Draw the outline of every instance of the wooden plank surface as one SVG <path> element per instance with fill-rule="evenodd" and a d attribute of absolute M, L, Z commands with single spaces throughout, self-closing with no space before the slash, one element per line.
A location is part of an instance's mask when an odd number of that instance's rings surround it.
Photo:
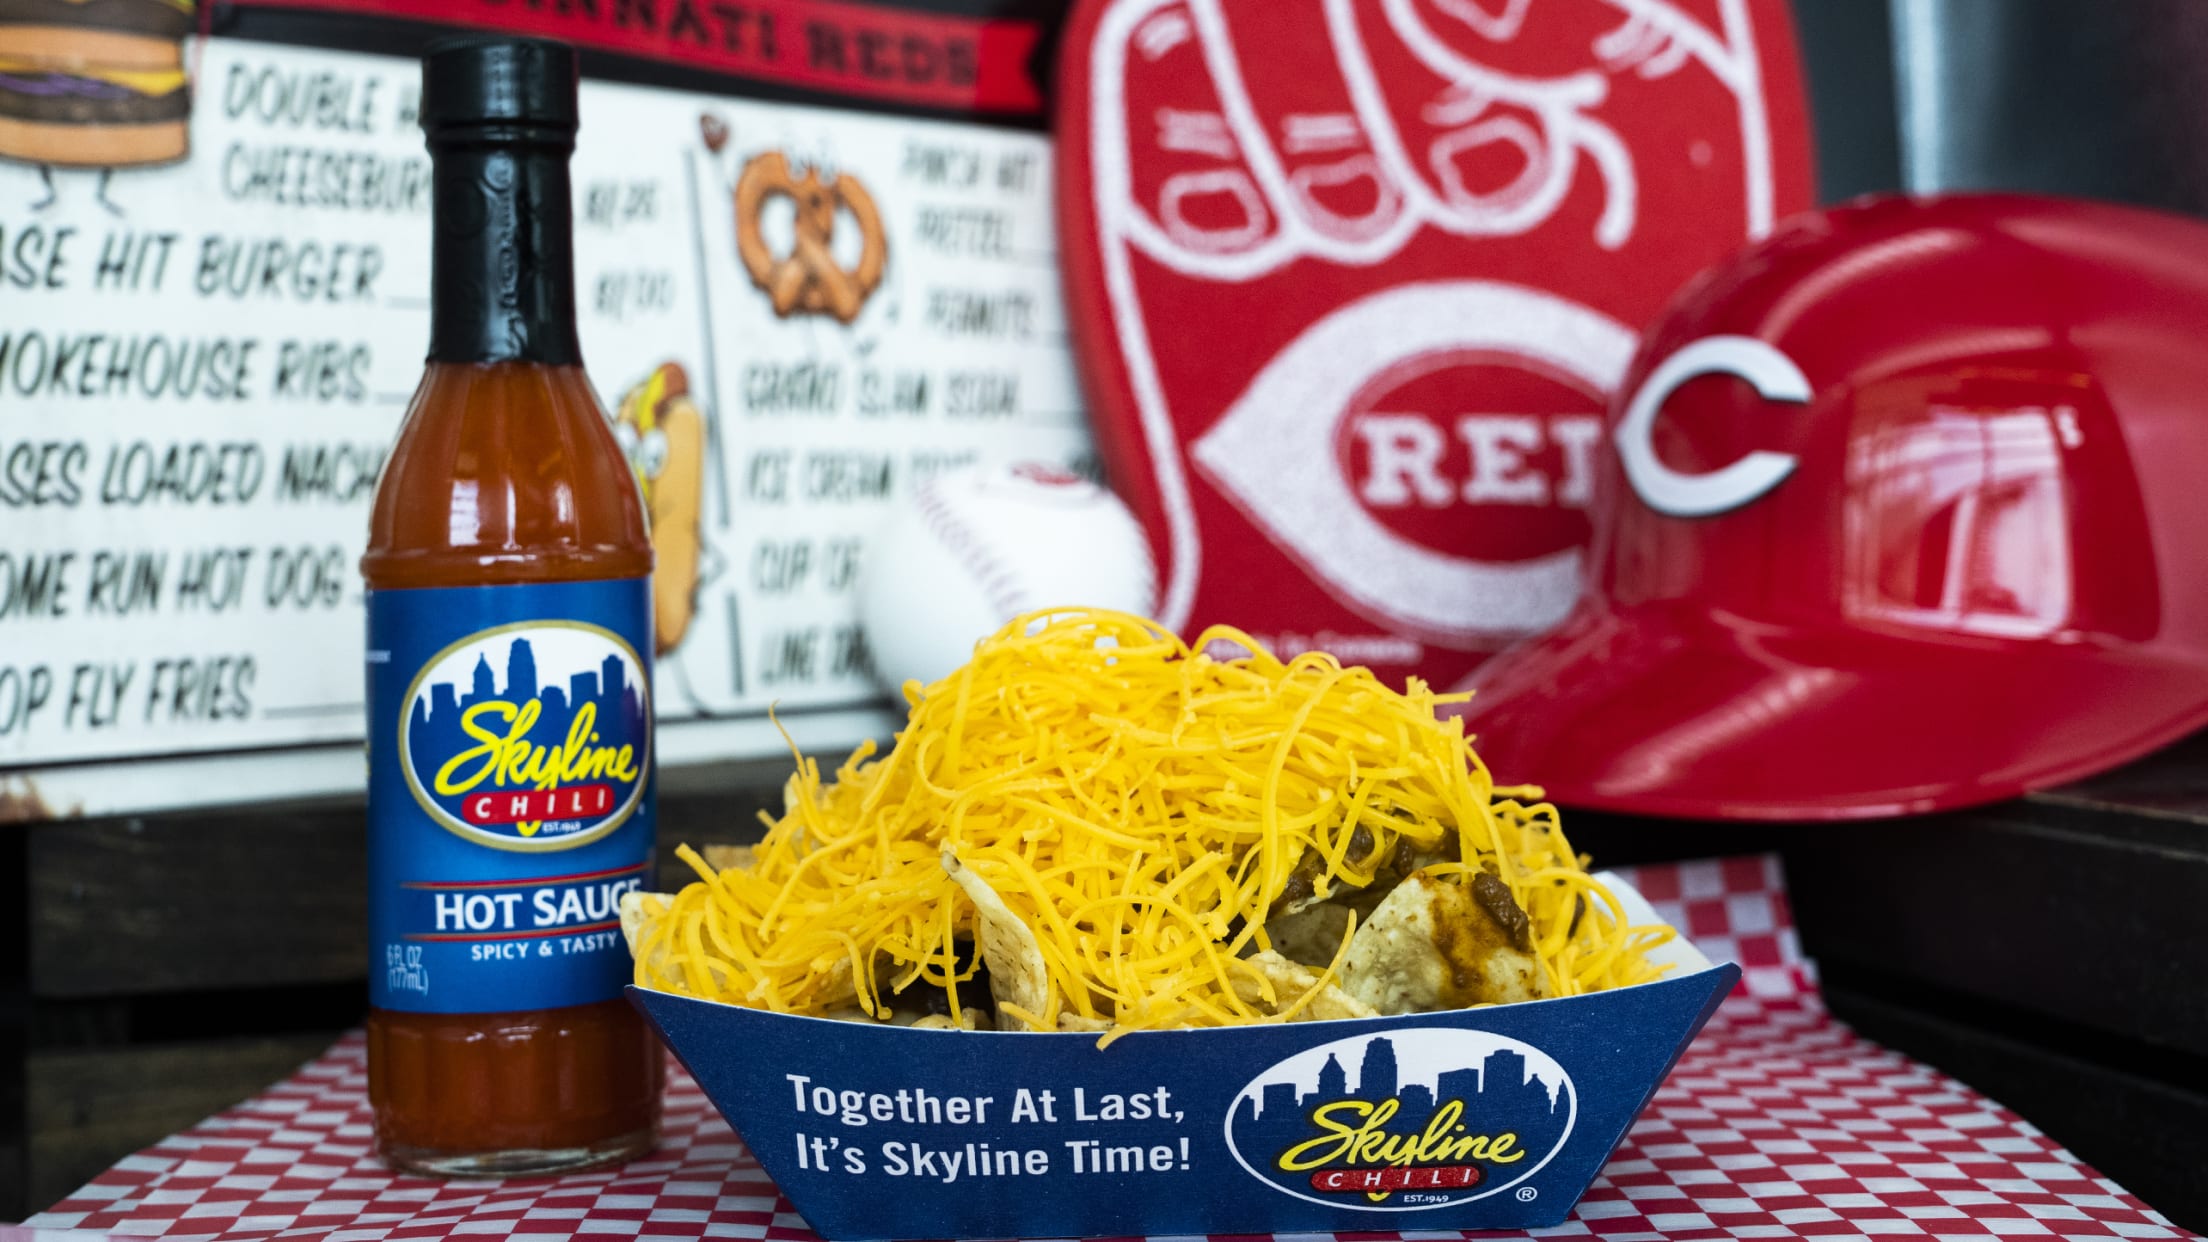
<path fill-rule="evenodd" d="M 1789 889 L 1807 953 L 1821 962 L 1872 971 L 2201 1057 L 2208 1056 L 2208 826 L 2104 806 L 2033 800 L 1921 820 L 1804 831 L 1784 845 Z"/>
<path fill-rule="evenodd" d="M 322 983 L 362 979 L 366 964 L 365 818 L 358 803 L 335 803 L 215 814 L 40 823 L 16 830 L 27 835 L 28 977 L 34 997 L 77 998 Z M 762 831 L 757 812 L 781 809 L 784 762 L 734 765 L 672 773 L 660 793 L 662 884 L 678 885 L 693 877 L 674 857 L 674 845 L 756 840 Z"/>
<path fill-rule="evenodd" d="M 2201 732 L 2142 760 L 2072 785 L 2031 795 L 2024 801 L 2042 807 L 2092 810 L 2159 819 L 2208 828 L 2208 732 Z"/>
<path fill-rule="evenodd" d="M 363 977 L 365 969 L 364 837 L 358 809 L 313 808 L 246 814 L 48 823 L 29 828 L 29 985 L 34 997 L 79 997 L 319 982 Z"/>
<path fill-rule="evenodd" d="M 330 1032 L 164 1045 L 33 1051 L 24 1063 L 26 1129 L 30 1138 L 25 1199 L 34 1211 L 59 1199 L 122 1157 L 259 1092 L 326 1048 L 337 1033 Z"/>

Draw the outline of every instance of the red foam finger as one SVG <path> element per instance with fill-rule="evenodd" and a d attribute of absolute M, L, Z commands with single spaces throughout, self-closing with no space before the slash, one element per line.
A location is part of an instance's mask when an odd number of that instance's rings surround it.
<path fill-rule="evenodd" d="M 1404 198 L 1398 185 L 1383 173 L 1341 75 L 1300 61 L 1238 54 L 1242 46 L 1270 47 L 1282 43 L 1326 46 L 1328 38 L 1325 13 L 1319 5 L 1281 5 L 1268 0 L 1219 0 L 1193 10 L 1205 27 L 1213 71 L 1272 200 L 1305 235 L 1304 249 L 1342 259 L 1353 259 L 1362 247 L 1389 245 L 1388 234 L 1404 222 Z"/>
<path fill-rule="evenodd" d="M 1081 0 L 1070 21 L 1060 64 L 1060 205 L 1067 294 L 1097 433 L 1115 484 L 1145 524 L 1161 565 L 1161 618 L 1190 635 L 1208 623 L 1232 623 L 1289 652 L 1321 646 L 1394 675 L 1453 685 L 1498 646 L 1558 621 L 1576 596 L 1592 481 L 1609 449 L 1601 419 L 1643 327 L 1687 277 L 1810 200 L 1809 141 L 1787 7 L 1779 0 L 1321 0 L 1287 7 L 1254 0 Z M 1192 173 L 1248 187 L 1268 217 L 1267 229 L 1206 250 L 1143 216 Z M 1162 115 L 1203 115 L 1203 141 L 1154 142 Z"/>
<path fill-rule="evenodd" d="M 1156 6 L 1131 25 L 1121 67 L 1124 99 L 1141 101 L 1142 107 L 1125 113 L 1127 191 L 1135 214 L 1129 222 L 1138 243 L 1153 251 L 1187 257 L 1245 252 L 1262 244 L 1278 227 L 1274 212 L 1243 157 L 1241 143 L 1222 110 L 1220 96 L 1203 64 L 1204 52 L 1187 5 L 1175 3 Z"/>
<path fill-rule="evenodd" d="M 1565 18 L 1605 8 L 1594 0 L 1565 0 L 1537 9 L 1487 9 L 1472 0 L 1343 0 L 1333 6 L 1337 41 L 1351 52 L 1345 61 L 1365 123 L 1380 137 L 1380 158 L 1418 195 L 1438 226 L 1470 236 L 1510 236 L 1582 220 L 1603 247 L 1617 247 L 1629 236 L 1637 216 L 1631 159 L 1612 158 L 1623 146 L 1603 111 L 1611 83 L 1591 52 L 1599 30 Z M 1528 60 L 1555 62 L 1558 52 L 1577 48 L 1577 63 L 1556 65 L 1553 72 L 1529 71 Z"/>
<path fill-rule="evenodd" d="M 1651 6 L 1622 5 L 1600 0 L 1415 0 L 1402 7 L 1412 13 L 1437 37 L 1466 57 L 1503 67 L 1512 74 L 1535 80 L 1561 78 L 1591 68 L 1589 52 L 1602 40 L 1604 49 L 1640 38 L 1635 29 L 1649 26 Z M 1719 0 L 1674 0 L 1662 7 L 1713 26 L 1719 22 Z"/>

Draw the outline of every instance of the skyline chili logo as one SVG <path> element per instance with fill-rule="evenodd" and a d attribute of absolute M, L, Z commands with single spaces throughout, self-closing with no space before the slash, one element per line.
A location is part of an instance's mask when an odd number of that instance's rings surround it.
<path fill-rule="evenodd" d="M 1485 1032 L 1443 1028 L 1414 1028 L 1346 1039 L 1305 1050 L 1258 1074 L 1234 1099 L 1226 1125 L 1227 1144 L 1244 1170 L 1281 1193 L 1330 1206 L 1373 1211 L 1411 1211 L 1460 1203 L 1505 1191 L 1531 1177 L 1562 1149 L 1577 1117 L 1577 1098 L 1570 1077 L 1555 1060 L 1528 1043 Z"/>
<path fill-rule="evenodd" d="M 407 785 L 430 818 L 462 838 L 496 849 L 529 852 L 567 850 L 605 837 L 629 817 L 643 795 L 650 769 L 652 710 L 643 664 L 633 647 L 610 630 L 577 622 L 533 620 L 470 634 L 432 657 L 417 674 L 406 695 L 397 741 Z"/>

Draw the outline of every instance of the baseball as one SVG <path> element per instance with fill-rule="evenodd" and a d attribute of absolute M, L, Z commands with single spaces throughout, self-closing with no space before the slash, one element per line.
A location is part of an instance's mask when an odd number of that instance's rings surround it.
<path fill-rule="evenodd" d="M 1127 507 L 1111 491 L 1055 467 L 1029 464 L 962 467 L 924 480 L 898 508 L 868 547 L 859 608 L 878 680 L 897 699 L 908 680 L 930 685 L 966 663 L 976 643 L 1021 613 L 1058 606 L 1104 607 L 1149 616 L 1155 605 L 1154 562 L 1141 528 Z"/>

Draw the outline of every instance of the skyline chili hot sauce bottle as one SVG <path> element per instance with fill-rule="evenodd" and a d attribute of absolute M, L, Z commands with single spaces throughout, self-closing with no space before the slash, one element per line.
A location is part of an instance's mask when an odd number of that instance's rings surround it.
<path fill-rule="evenodd" d="M 535 1175 L 619 1161 L 655 1143 L 664 1065 L 658 1041 L 621 995 L 631 968 L 618 924 L 619 897 L 646 884 L 654 854 L 651 549 L 637 483 L 582 368 L 575 323 L 568 162 L 578 125 L 576 56 L 567 46 L 524 39 L 463 39 L 436 44 L 424 59 L 420 117 L 433 159 L 432 333 L 426 370 L 379 483 L 367 549 L 371 986 L 369 1080 L 379 1152 L 397 1169 L 440 1175 Z"/>

